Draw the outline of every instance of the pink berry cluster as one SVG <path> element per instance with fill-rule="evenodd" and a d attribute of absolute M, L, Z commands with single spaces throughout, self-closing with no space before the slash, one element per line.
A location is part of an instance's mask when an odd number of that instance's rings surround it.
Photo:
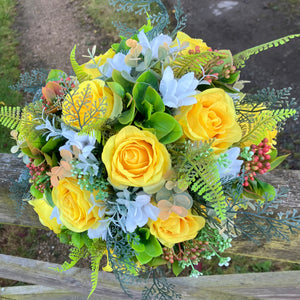
<path fill-rule="evenodd" d="M 268 154 L 271 148 L 272 147 L 268 144 L 268 140 L 269 139 L 265 138 L 257 145 L 252 144 L 250 148 L 250 152 L 251 151 L 254 153 L 251 161 L 246 161 L 245 164 L 244 162 L 246 174 L 245 172 L 244 182 L 243 184 L 246 188 L 249 184 L 248 180 L 254 181 L 254 177 L 258 174 L 263 174 L 267 172 L 271 167 L 270 162 L 271 156 Z"/>
<path fill-rule="evenodd" d="M 43 193 L 45 189 L 48 182 L 49 182 L 49 178 L 50 177 L 46 176 L 46 171 L 47 165 L 46 163 L 40 164 L 42 165 L 36 166 L 34 165 L 34 161 L 31 157 L 30 159 L 30 163 L 29 163 L 25 166 L 29 169 L 29 173 L 31 177 L 31 178 L 30 182 L 34 185 L 36 189 L 42 193 Z"/>
<path fill-rule="evenodd" d="M 178 252 L 175 252 L 174 248 L 170 248 L 164 247 L 163 249 L 163 253 L 162 258 L 172 264 L 175 260 L 180 261 L 184 260 L 185 261 L 191 260 L 194 265 L 197 265 L 199 262 L 201 257 L 201 253 L 206 250 L 205 246 L 208 246 L 208 241 L 191 240 L 183 243 L 183 250 L 180 243 L 176 244 L 178 245 Z"/>

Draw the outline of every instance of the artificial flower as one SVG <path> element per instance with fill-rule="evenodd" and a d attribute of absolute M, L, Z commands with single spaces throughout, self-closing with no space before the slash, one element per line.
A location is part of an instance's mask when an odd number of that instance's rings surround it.
<path fill-rule="evenodd" d="M 151 195 L 142 192 L 138 193 L 134 201 L 131 201 L 128 197 L 130 194 L 126 189 L 122 192 L 117 193 L 118 198 L 116 201 L 121 204 L 125 205 L 127 209 L 126 221 L 125 222 L 126 229 L 128 232 L 132 232 L 138 227 L 136 226 L 142 227 L 147 223 L 149 219 L 156 220 L 159 213 L 159 209 L 150 203 L 151 199 Z"/>
<path fill-rule="evenodd" d="M 51 218 L 52 211 L 53 209 L 48 203 L 44 196 L 43 198 L 30 200 L 29 204 L 33 206 L 35 211 L 38 215 L 41 223 L 42 224 L 47 227 L 55 233 L 58 234 L 61 230 L 61 226 L 56 218 Z"/>
<path fill-rule="evenodd" d="M 160 46 L 167 48 L 169 51 L 169 46 L 171 45 L 172 41 L 171 37 L 170 36 L 161 34 L 154 38 L 153 40 L 149 41 L 146 35 L 143 30 L 138 34 L 139 43 L 142 47 L 142 52 L 143 56 L 145 54 L 147 49 L 151 49 L 152 53 L 152 57 L 157 59 L 158 57 L 158 50 Z"/>
<path fill-rule="evenodd" d="M 197 236 L 198 232 L 204 227 L 205 223 L 205 219 L 201 216 L 193 215 L 190 211 L 186 217 L 182 217 L 173 212 L 172 212 L 167 220 L 163 220 L 159 218 L 155 221 L 149 221 L 148 224 L 150 228 L 150 233 L 156 237 L 162 244 L 169 248 L 173 248 L 174 244 L 193 239 Z"/>
<path fill-rule="evenodd" d="M 239 141 L 243 135 L 240 127 L 236 120 L 236 117 L 234 105 L 232 98 L 223 90 L 219 88 L 211 88 L 196 95 L 197 103 L 193 105 L 181 107 L 179 113 L 176 118 L 182 127 L 184 134 L 193 141 L 207 141 L 214 138 L 214 141 L 212 147 L 216 153 L 224 152 L 227 149 L 234 143 Z"/>
<path fill-rule="evenodd" d="M 107 76 L 105 77 L 110 77 L 112 76 L 112 72 L 114 69 L 121 72 L 122 71 L 126 71 L 124 72 L 130 73 L 131 69 L 125 62 L 125 58 L 126 56 L 122 53 L 116 53 L 113 58 L 107 58 L 107 60 L 105 64 L 100 67 L 100 69 L 103 75 Z"/>
<path fill-rule="evenodd" d="M 192 96 L 197 94 L 196 87 L 197 89 L 198 81 L 194 76 L 194 72 L 190 72 L 186 74 L 179 79 L 174 79 L 174 73 L 169 65 L 164 71 L 162 79 L 160 83 L 160 87 L 159 87 L 162 97 L 164 104 L 169 107 L 176 108 L 183 106 L 191 105 L 197 102 L 196 98 Z"/>
<path fill-rule="evenodd" d="M 105 165 L 108 174 L 109 180 L 113 186 L 123 189 L 124 186 L 143 187 L 145 192 L 151 194 L 160 189 L 165 181 L 164 174 L 170 169 L 171 165 L 170 155 L 164 145 L 159 142 L 155 135 L 148 131 L 144 131 L 132 126 L 127 126 L 122 129 L 115 135 L 109 138 L 103 149 L 102 156 L 102 160 Z"/>
<path fill-rule="evenodd" d="M 77 179 L 71 177 L 69 178 L 65 178 L 59 181 L 59 185 L 57 187 L 53 187 L 52 193 L 52 197 L 53 201 L 59 212 L 59 216 L 60 220 L 64 226 L 71 230 L 75 232 L 83 232 L 91 228 L 95 228 L 98 224 L 96 223 L 100 220 L 99 213 L 99 207 L 93 203 L 93 197 L 94 195 L 90 192 L 83 189 L 79 186 Z"/>
<path fill-rule="evenodd" d="M 235 147 L 228 150 L 224 153 L 222 153 L 222 157 L 226 157 L 226 164 L 220 164 L 219 160 L 217 163 L 217 166 L 220 178 L 229 177 L 227 178 L 232 178 L 237 177 L 241 170 L 241 167 L 244 161 L 243 160 L 239 160 L 237 159 L 240 153 L 240 148 L 236 147 Z"/>
<path fill-rule="evenodd" d="M 205 52 L 211 50 L 211 48 L 207 46 L 207 44 L 201 39 L 194 39 L 189 36 L 186 34 L 180 31 L 177 34 L 175 41 L 179 41 L 180 45 L 184 44 L 183 45 L 188 43 L 188 45 L 182 50 L 180 52 L 181 55 L 185 55 L 189 54 L 190 49 L 191 50 L 195 52 Z"/>
<path fill-rule="evenodd" d="M 106 86 L 104 81 L 97 79 L 89 81 L 85 81 L 80 84 L 77 89 L 72 90 L 66 97 L 62 105 L 62 118 L 65 123 L 76 128 L 81 129 L 85 126 L 97 122 L 97 120 L 106 119 L 110 117 L 113 111 L 115 103 L 112 91 Z"/>
<path fill-rule="evenodd" d="M 99 70 L 100 69 L 94 66 L 96 65 L 101 68 L 107 61 L 108 59 L 112 59 L 115 55 L 115 53 L 113 49 L 110 49 L 105 53 L 95 57 L 86 63 L 81 66 L 82 67 L 82 71 L 89 75 L 89 79 L 91 80 L 101 76 L 102 75 Z M 91 68 L 88 66 L 92 65 L 93 67 Z"/>

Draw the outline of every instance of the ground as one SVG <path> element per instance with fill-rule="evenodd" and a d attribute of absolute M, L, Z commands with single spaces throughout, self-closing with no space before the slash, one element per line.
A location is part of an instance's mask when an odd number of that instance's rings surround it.
<path fill-rule="evenodd" d="M 51 68 L 62 69 L 67 72 L 71 72 L 69 57 L 71 51 L 75 44 L 78 46 L 76 52 L 80 64 L 86 60 L 80 56 L 87 53 L 87 49 L 96 44 L 100 51 L 107 50 L 112 39 L 100 28 L 94 26 L 92 20 L 86 14 L 84 1 L 78 0 L 23 0 L 18 2 L 15 29 L 18 34 L 19 42 L 19 51 L 22 71 L 29 71 L 35 68 Z M 231 1 L 209 0 L 183 0 L 182 5 L 188 16 L 185 32 L 193 37 L 202 38 L 210 47 L 218 49 L 231 49 L 234 54 L 253 46 L 270 41 L 289 34 L 300 33 L 300 0 L 245 0 Z M 292 95 L 300 101 L 300 87 L 299 83 L 300 73 L 300 38 L 276 49 L 272 49 L 257 55 L 247 62 L 247 66 L 242 73 L 242 79 L 252 81 L 245 89 L 252 91 L 269 86 L 278 89 L 291 86 L 293 88 Z M 281 152 L 292 154 L 285 167 L 300 169 L 300 144 L 299 123 L 288 123 L 286 132 L 280 136 Z M 62 262 L 66 257 L 66 253 L 53 234 L 39 231 L 33 234 L 45 237 L 38 243 L 34 244 L 35 258 L 43 260 Z M 1 252 L 5 253 L 14 254 L 9 247 L 5 247 L 5 243 L 10 239 L 9 232 L 13 233 L 15 240 L 10 240 L 10 245 L 18 244 L 21 240 L 26 244 L 26 236 L 31 233 L 27 230 L 16 232 L 8 227 L 2 227 L 0 236 Z M 177 1 L 168 0 L 170 5 Z M 30 244 L 33 239 L 29 239 Z"/>

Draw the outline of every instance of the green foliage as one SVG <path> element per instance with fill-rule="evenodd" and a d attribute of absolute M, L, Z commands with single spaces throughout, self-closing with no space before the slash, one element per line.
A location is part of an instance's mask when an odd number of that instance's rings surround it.
<path fill-rule="evenodd" d="M 1 107 L 0 108 L 0 124 L 12 130 L 13 129 L 17 129 L 18 126 L 21 119 L 21 108 L 19 107 L 11 107 L 3 106 Z"/>
<path fill-rule="evenodd" d="M 176 57 L 174 61 L 172 61 L 172 67 L 175 77 L 179 78 L 189 72 L 194 72 L 196 78 L 203 77 L 203 71 L 205 72 L 208 70 L 223 58 L 226 58 L 226 56 L 219 53 L 206 51 L 208 52 L 203 52 L 196 54 L 187 55 L 181 56 Z"/>
<path fill-rule="evenodd" d="M 74 266 L 75 266 L 78 261 L 86 255 L 86 250 L 87 249 L 83 248 L 80 249 L 75 247 L 70 249 L 69 259 L 72 260 L 69 262 L 65 261 L 61 267 L 53 268 L 49 268 L 58 272 L 62 272 L 68 270 Z"/>
<path fill-rule="evenodd" d="M 26 201 L 30 200 L 31 199 L 31 195 L 29 191 L 30 187 L 29 181 L 30 177 L 28 168 L 24 168 L 26 169 L 23 169 L 17 181 L 12 181 L 12 183 L 10 187 L 10 193 L 9 197 L 12 199 L 14 204 L 15 204 L 16 212 L 17 217 L 21 216 L 23 209 L 24 211 Z"/>
<path fill-rule="evenodd" d="M 70 58 L 71 64 L 77 78 L 80 83 L 86 80 L 89 80 L 90 78 L 90 76 L 86 73 L 85 72 L 82 66 L 79 65 L 76 60 L 75 53 L 76 49 L 76 45 L 75 45 L 70 54 Z"/>
<path fill-rule="evenodd" d="M 264 201 L 248 201 L 248 205 L 251 210 L 240 209 L 236 210 L 236 207 L 242 207 L 243 205 L 239 195 L 232 193 L 233 199 L 228 202 L 227 212 L 238 216 L 235 219 L 231 218 L 227 219 L 226 222 L 227 234 L 231 235 L 233 233 L 258 244 L 263 240 L 269 240 L 273 238 L 278 238 L 289 241 L 289 235 L 294 233 L 300 230 L 300 216 L 296 210 L 277 213 L 275 216 L 273 212 L 282 202 L 282 197 L 286 196 L 286 191 L 279 191 L 275 196 L 266 194 L 263 195 Z"/>
<path fill-rule="evenodd" d="M 216 163 L 216 159 L 212 149 L 210 148 L 212 143 L 194 144 L 186 142 L 184 149 L 177 149 L 177 150 L 170 148 L 173 160 L 172 164 L 178 175 L 176 179 L 184 186 L 190 186 L 192 191 L 195 193 L 194 204 L 196 204 L 196 197 L 208 202 L 207 205 L 211 204 L 215 210 L 217 215 L 220 219 L 224 219 L 226 210 L 225 209 L 226 205 L 221 183 Z"/>
<path fill-rule="evenodd" d="M 268 131 L 275 130 L 278 123 L 283 123 L 288 118 L 296 114 L 296 110 L 292 109 L 282 109 L 280 110 L 270 111 L 266 110 L 262 111 L 258 114 L 255 114 L 254 118 L 254 122 L 250 123 L 244 123 L 240 124 L 243 132 L 243 137 L 240 141 L 241 144 L 246 141 L 250 141 L 254 144 L 258 144 L 266 135 Z"/>
<path fill-rule="evenodd" d="M 269 49 L 273 47 L 278 47 L 279 45 L 283 45 L 288 42 L 292 39 L 299 37 L 300 37 L 300 34 L 292 34 L 294 35 L 289 35 L 273 41 L 259 45 L 249 49 L 243 51 L 233 56 L 234 65 L 238 68 L 242 68 L 245 67 L 245 62 L 251 55 L 256 54 L 265 50 Z"/>
<path fill-rule="evenodd" d="M 18 82 L 14 85 L 11 87 L 15 90 L 22 91 L 29 93 L 34 94 L 39 90 L 46 84 L 46 80 L 49 72 L 43 69 L 37 69 L 29 72 L 22 73 L 19 78 Z"/>
<path fill-rule="evenodd" d="M 154 24 L 153 28 L 149 32 L 144 31 L 150 40 L 164 32 L 170 22 L 169 17 L 168 11 L 166 7 L 161 0 L 109 0 L 110 4 L 116 7 L 117 11 L 123 10 L 128 13 L 143 14 L 148 14 L 148 18 L 150 19 L 152 25 Z M 182 8 L 180 6 L 180 1 L 178 0 L 175 9 L 175 17 L 177 24 L 175 28 L 172 33 L 172 37 L 176 35 L 177 31 L 181 30 L 185 25 L 187 19 L 183 12 Z M 119 22 L 113 22 L 113 25 L 117 27 L 119 31 L 121 36 L 127 37 L 127 38 L 132 36 L 138 32 L 138 28 L 129 28 L 126 24 Z M 155 9 L 159 11 L 156 13 L 152 13 Z"/>
<path fill-rule="evenodd" d="M 151 270 L 149 278 L 151 278 L 152 284 L 150 287 L 145 287 L 142 294 L 142 299 L 145 300 L 158 299 L 165 300 L 182 299 L 182 298 L 181 294 L 180 294 L 175 291 L 175 287 L 174 285 L 167 282 L 166 278 L 164 278 L 161 271 L 159 267 L 158 268 Z"/>

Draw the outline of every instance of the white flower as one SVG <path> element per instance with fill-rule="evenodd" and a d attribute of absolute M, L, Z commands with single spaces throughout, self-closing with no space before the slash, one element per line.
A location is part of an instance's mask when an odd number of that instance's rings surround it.
<path fill-rule="evenodd" d="M 240 148 L 236 147 L 235 147 L 226 151 L 223 155 L 226 155 L 227 163 L 225 166 L 219 164 L 221 163 L 217 162 L 218 171 L 219 171 L 220 178 L 229 177 L 229 178 L 233 178 L 237 177 L 240 172 L 241 168 L 242 163 L 243 165 L 243 160 L 239 160 L 237 159 L 240 153 Z"/>
<path fill-rule="evenodd" d="M 183 106 L 195 104 L 197 102 L 196 98 L 192 97 L 197 93 L 196 88 L 199 82 L 194 76 L 194 72 L 190 72 L 186 74 L 178 80 L 174 78 L 174 72 L 169 65 L 164 71 L 162 80 L 161 80 L 159 89 L 163 97 L 163 101 L 165 105 L 169 107 L 176 108 Z"/>
<path fill-rule="evenodd" d="M 97 228 L 92 228 L 88 229 L 88 236 L 90 239 L 101 238 L 102 240 L 106 240 L 108 229 L 109 225 L 111 221 L 110 219 L 104 219 L 97 222 L 99 223 Z"/>
<path fill-rule="evenodd" d="M 71 152 L 71 146 L 76 146 L 80 151 L 81 149 L 82 156 L 86 158 L 91 155 L 92 150 L 95 148 L 96 138 L 92 135 L 79 135 L 77 132 L 70 130 L 66 131 L 63 131 L 62 135 L 68 140 L 65 145 L 59 148 L 59 150 L 67 150 Z"/>
<path fill-rule="evenodd" d="M 101 66 L 100 69 L 101 73 L 108 77 L 111 77 L 112 75 L 112 71 L 115 69 L 121 72 L 121 71 L 125 71 L 128 73 L 130 73 L 131 69 L 128 65 L 125 64 L 125 55 L 122 53 L 116 53 L 113 58 L 108 58 L 105 65 Z"/>
<path fill-rule="evenodd" d="M 54 206 L 54 207 L 51 214 L 50 219 L 51 220 L 54 218 L 58 219 L 57 220 L 57 224 L 62 224 L 61 219 L 60 221 L 60 216 L 59 211 L 57 206 Z"/>
<path fill-rule="evenodd" d="M 158 58 L 158 48 L 161 46 L 165 46 L 166 44 L 169 48 L 170 44 L 171 46 L 172 40 L 170 36 L 161 34 L 160 35 L 156 37 L 150 42 L 147 37 L 143 30 L 138 34 L 139 43 L 142 47 L 142 54 L 144 55 L 147 49 L 151 49 L 153 58 Z M 173 48 L 175 49 L 170 49 L 174 51 L 177 49 Z"/>
<path fill-rule="evenodd" d="M 129 232 L 133 232 L 137 226 L 142 227 L 147 223 L 149 218 L 155 221 L 158 216 L 160 211 L 157 207 L 153 206 L 150 202 L 152 196 L 142 192 L 138 193 L 135 201 L 128 200 L 129 193 L 126 189 L 123 192 L 117 193 L 117 197 L 123 197 L 116 200 L 119 204 L 124 204 L 127 209 L 127 213 L 125 222 L 126 230 Z"/>

